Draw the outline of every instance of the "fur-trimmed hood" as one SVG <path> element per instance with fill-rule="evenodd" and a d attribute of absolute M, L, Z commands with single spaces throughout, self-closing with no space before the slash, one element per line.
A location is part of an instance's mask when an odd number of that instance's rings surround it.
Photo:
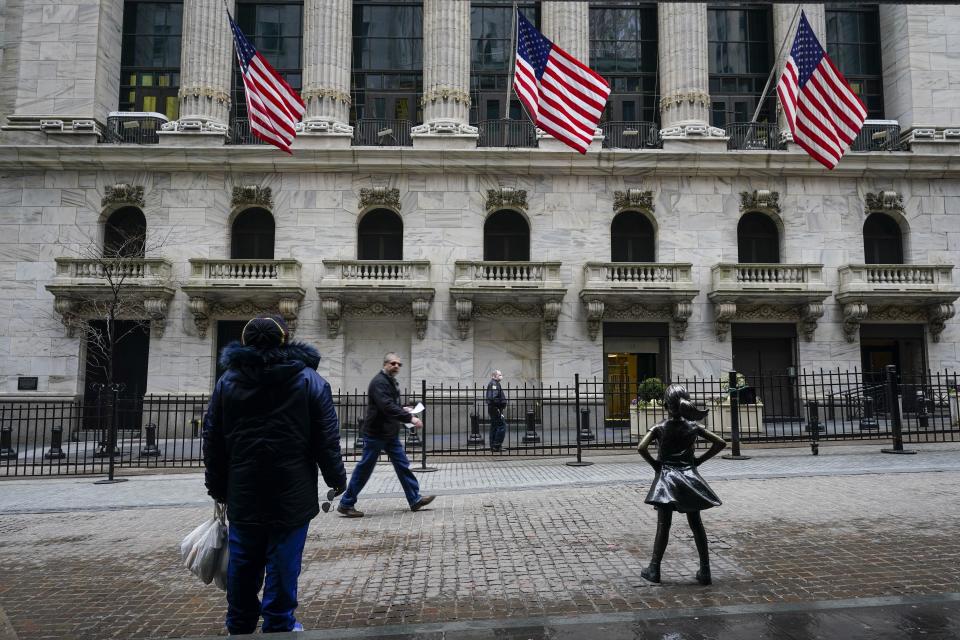
<path fill-rule="evenodd" d="M 221 352 L 219 362 L 223 368 L 236 373 L 240 379 L 253 384 L 271 384 L 287 380 L 304 368 L 316 369 L 319 364 L 321 357 L 317 349 L 305 343 L 295 341 L 277 348 L 263 350 L 253 347 L 242 345 L 238 340 L 228 344 Z"/>

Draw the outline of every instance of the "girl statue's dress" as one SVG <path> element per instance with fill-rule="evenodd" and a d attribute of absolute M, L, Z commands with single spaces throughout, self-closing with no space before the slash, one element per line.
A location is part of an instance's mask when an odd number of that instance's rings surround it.
<path fill-rule="evenodd" d="M 705 417 L 707 412 L 697 408 L 690 402 L 688 392 L 680 385 L 670 385 L 665 392 L 664 405 L 670 417 L 649 430 L 638 446 L 638 452 L 654 469 L 656 474 L 644 502 L 657 508 L 658 522 L 653 555 L 649 566 L 641 571 L 643 578 L 660 583 L 660 564 L 668 541 L 673 512 L 677 511 L 686 515 L 694 537 L 700 560 L 700 569 L 695 577 L 702 585 L 710 584 L 711 580 L 707 540 L 699 511 L 721 505 L 720 500 L 699 473 L 697 467 L 725 447 L 727 442 L 694 421 Z M 698 458 L 694 447 L 699 437 L 711 442 L 711 448 Z M 649 445 L 655 440 L 658 444 L 658 456 L 656 460 L 648 452 Z"/>

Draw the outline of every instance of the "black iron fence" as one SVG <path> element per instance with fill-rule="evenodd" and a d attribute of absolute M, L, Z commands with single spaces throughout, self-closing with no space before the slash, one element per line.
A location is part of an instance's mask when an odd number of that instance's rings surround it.
<path fill-rule="evenodd" d="M 352 123 L 354 130 L 352 141 L 352 146 L 412 146 L 411 129 L 411 124 L 409 120 L 401 119 L 361 119 Z"/>
<path fill-rule="evenodd" d="M 159 144 L 159 133 L 162 125 L 169 121 L 163 114 L 148 112 L 111 112 L 108 116 L 103 142 L 109 143 L 132 144 Z"/>
<path fill-rule="evenodd" d="M 533 123 L 526 119 L 515 120 L 501 119 L 487 120 L 476 123 L 479 135 L 477 145 L 479 147 L 531 148 L 536 148 L 538 144 L 536 129 Z"/>
<path fill-rule="evenodd" d="M 730 440 L 736 427 L 740 443 L 809 443 L 814 449 L 821 440 L 901 440 L 906 443 L 960 441 L 959 374 L 948 371 L 888 378 L 884 372 L 822 371 L 792 374 L 737 377 L 732 387 L 726 377 L 681 380 L 697 404 L 709 410 L 703 425 Z M 202 467 L 201 431 L 208 398 L 202 395 L 157 395 L 129 398 L 105 396 L 97 402 L 0 400 L 0 475 L 107 474 L 111 463 L 117 468 Z M 667 416 L 658 400 L 641 397 L 641 381 L 592 379 L 551 386 L 504 386 L 508 401 L 505 411 L 506 435 L 500 456 L 573 456 L 579 449 L 632 449 L 652 426 Z M 424 403 L 423 429 L 407 430 L 402 436 L 412 461 L 426 467 L 427 458 L 446 455 L 490 456 L 490 420 L 483 386 L 426 385 L 404 392 L 407 404 Z M 365 391 L 338 391 L 334 397 L 341 426 L 341 444 L 346 460 L 357 460 L 362 449 L 361 425 L 367 402 Z"/>
<path fill-rule="evenodd" d="M 725 130 L 728 136 L 728 150 L 781 150 L 785 147 L 780 139 L 780 131 L 777 123 L 734 123 L 726 125 Z"/>
<path fill-rule="evenodd" d="M 889 151 L 903 151 L 900 141 L 901 131 L 898 121 L 876 120 L 866 120 L 862 128 L 849 149 L 854 152 Z"/>
<path fill-rule="evenodd" d="M 619 121 L 617 122 L 605 122 L 599 125 L 604 135 L 603 148 L 614 149 L 633 149 L 662 148 L 662 142 L 659 132 L 659 127 L 656 123 L 640 121 Z"/>

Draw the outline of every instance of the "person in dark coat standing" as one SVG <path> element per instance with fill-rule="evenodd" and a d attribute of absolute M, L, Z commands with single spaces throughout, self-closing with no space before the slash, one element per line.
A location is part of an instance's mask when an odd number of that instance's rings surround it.
<path fill-rule="evenodd" d="M 410 468 L 410 464 L 399 436 L 401 425 L 411 424 L 415 427 L 422 427 L 422 422 L 405 407 L 400 405 L 400 390 L 396 377 L 403 365 L 397 353 L 389 352 L 384 356 L 383 368 L 371 381 L 368 387 L 368 405 L 363 424 L 363 449 L 361 459 L 354 469 L 348 486 L 337 507 L 338 513 L 351 518 L 363 517 L 363 512 L 354 508 L 360 493 L 372 474 L 380 453 L 385 451 L 393 466 L 412 511 L 418 511 L 432 502 L 436 496 L 421 496 L 417 479 Z"/>
<path fill-rule="evenodd" d="M 319 513 L 318 468 L 326 485 L 339 493 L 345 489 L 346 476 L 341 457 L 339 426 L 330 386 L 315 370 L 321 355 L 310 345 L 288 341 L 288 329 L 281 317 L 258 317 L 249 321 L 243 330 L 241 342 L 234 342 L 224 348 L 219 361 L 226 370 L 215 386 L 203 424 L 203 449 L 206 487 L 213 499 L 227 505 L 229 551 L 226 625 L 230 634 L 253 633 L 262 614 L 264 633 L 303 630 L 294 615 L 303 549 L 310 520 Z M 262 603 L 257 596 L 265 580 Z"/>
<path fill-rule="evenodd" d="M 491 379 L 486 388 L 485 397 L 490 423 L 490 448 L 492 452 L 500 452 L 505 437 L 506 427 L 503 411 L 507 405 L 507 400 L 501 384 L 503 376 L 500 370 L 494 370 Z"/>

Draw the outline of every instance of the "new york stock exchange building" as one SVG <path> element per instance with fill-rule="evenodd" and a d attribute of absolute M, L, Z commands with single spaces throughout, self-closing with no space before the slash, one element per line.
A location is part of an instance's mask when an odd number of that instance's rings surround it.
<path fill-rule="evenodd" d="M 140 397 L 208 395 L 218 375 L 217 354 L 255 313 L 276 313 L 324 355 L 318 370 L 337 389 L 364 389 L 389 350 L 402 356 L 402 387 L 475 387 L 498 368 L 512 387 L 570 387 L 575 376 L 601 384 L 627 384 L 629 401 L 642 380 L 719 380 L 736 370 L 749 381 L 822 370 L 857 376 L 863 389 L 889 364 L 903 377 L 953 371 L 958 364 L 955 265 L 960 255 L 960 27 L 957 5 L 805 3 L 804 12 L 823 46 L 868 110 L 866 124 L 835 170 L 825 169 L 792 141 L 774 87 L 797 25 L 797 4 L 520 1 L 519 9 L 543 34 L 607 79 L 612 93 L 589 150 L 581 155 L 534 127 L 508 86 L 513 67 L 513 3 L 496 0 L 229 0 L 229 10 L 252 43 L 302 97 L 307 110 L 290 155 L 253 137 L 223 0 L 5 0 L 0 3 L 0 391 L 7 400 L 75 401 L 90 396 L 108 378 Z M 111 361 L 92 366 L 89 327 L 106 323 L 102 310 L 122 281 Z M 803 414 L 803 394 L 780 387 L 765 398 L 768 418 Z M 107 249 L 121 258 L 104 264 Z"/>

